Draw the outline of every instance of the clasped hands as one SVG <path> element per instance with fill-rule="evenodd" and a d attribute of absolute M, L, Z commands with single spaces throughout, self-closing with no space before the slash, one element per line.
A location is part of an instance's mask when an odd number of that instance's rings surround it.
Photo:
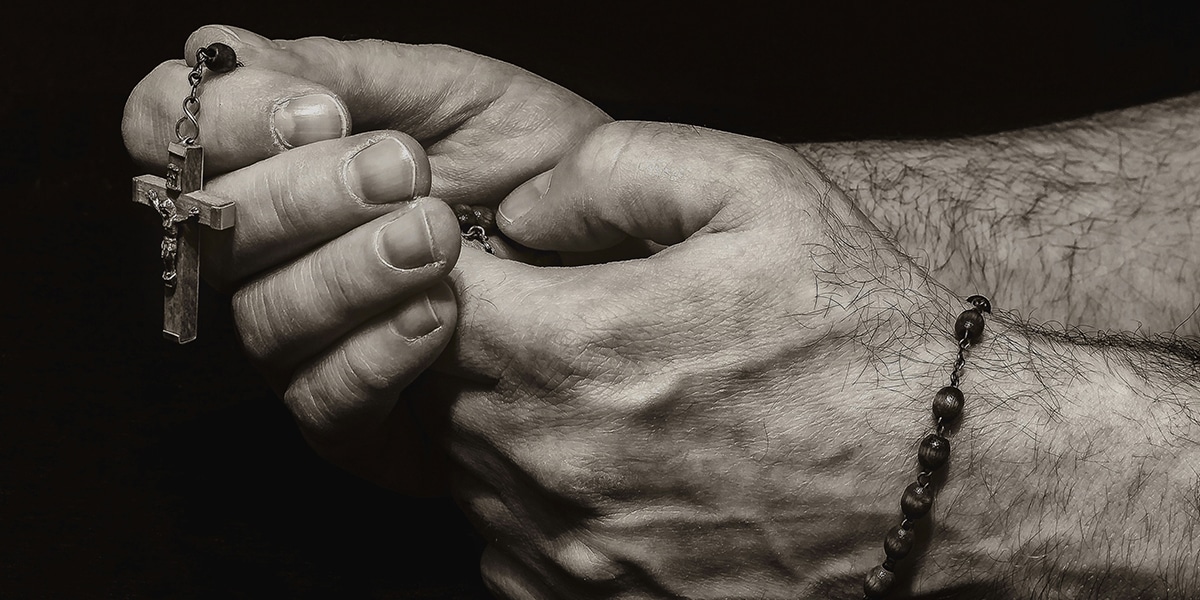
<path fill-rule="evenodd" d="M 319 38 L 273 42 L 243 29 L 209 26 L 190 36 L 184 57 L 217 40 L 233 46 L 246 67 L 205 80 L 201 118 L 211 192 L 238 201 L 240 219 L 233 231 L 204 231 L 205 277 L 233 294 L 234 313 L 246 350 L 281 394 L 310 444 L 328 460 L 406 494 L 452 493 L 489 543 L 482 564 L 484 578 L 497 595 L 510 598 L 594 597 L 791 598 L 856 591 L 866 569 L 880 561 L 882 534 L 897 521 L 899 493 L 913 473 L 913 444 L 929 425 L 927 399 L 943 383 L 954 348 L 947 330 L 963 304 L 897 250 L 851 202 L 794 150 L 770 142 L 683 125 L 614 122 L 584 99 L 515 67 L 453 48 Z M 122 126 L 134 160 L 157 172 L 187 85 L 185 61 L 169 61 L 156 67 L 131 93 Z M 497 206 L 503 235 L 523 247 L 565 254 L 579 267 L 535 267 L 463 246 L 449 202 Z M 618 245 L 641 254 L 627 260 L 603 262 Z M 912 589 L 938 587 L 935 568 Z"/>

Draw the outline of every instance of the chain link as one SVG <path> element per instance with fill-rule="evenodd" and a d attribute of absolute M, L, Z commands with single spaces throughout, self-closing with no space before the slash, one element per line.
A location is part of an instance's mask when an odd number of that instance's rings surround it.
<path fill-rule="evenodd" d="M 184 114 L 175 124 L 175 133 L 179 142 L 185 145 L 192 145 L 196 143 L 200 135 L 200 128 L 198 120 L 198 115 L 200 111 L 199 92 L 199 87 L 203 78 L 203 72 L 209 59 L 202 48 L 196 52 L 196 63 L 188 75 L 188 80 L 191 86 L 190 95 L 184 99 L 182 106 Z M 191 129 L 190 135 L 185 135 L 184 126 L 190 123 Z"/>
<path fill-rule="evenodd" d="M 964 333 L 964 337 L 958 342 L 958 351 L 956 360 L 950 376 L 950 385 L 958 388 L 960 380 L 961 372 L 965 364 L 965 352 L 970 348 L 971 344 L 968 338 L 969 333 Z"/>
<path fill-rule="evenodd" d="M 486 231 L 482 226 L 474 225 L 469 228 L 465 233 L 462 233 L 462 239 L 470 241 L 478 241 L 481 245 L 484 251 L 490 254 L 495 254 L 494 248 L 489 241 Z"/>

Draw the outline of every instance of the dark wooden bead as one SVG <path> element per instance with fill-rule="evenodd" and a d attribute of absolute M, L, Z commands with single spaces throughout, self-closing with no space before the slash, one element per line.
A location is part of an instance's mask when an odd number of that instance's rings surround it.
<path fill-rule="evenodd" d="M 948 439 L 936 434 L 929 434 L 922 442 L 918 451 L 918 458 L 921 465 L 931 471 L 937 470 L 947 462 L 950 454 L 950 445 Z"/>
<path fill-rule="evenodd" d="M 901 507 L 903 514 L 909 519 L 915 520 L 924 517 L 929 511 L 932 505 L 933 497 L 929 489 L 914 482 L 907 487 L 902 498 Z"/>
<path fill-rule="evenodd" d="M 986 313 L 991 313 L 991 306 L 990 301 L 985 296 L 979 295 L 973 295 L 967 298 L 967 302 L 970 303 L 979 310 Z"/>
<path fill-rule="evenodd" d="M 237 57 L 233 48 L 223 43 L 217 42 L 208 46 L 204 49 L 204 53 L 207 58 L 207 65 L 209 69 L 217 73 L 227 73 L 235 69 L 238 65 Z"/>
<path fill-rule="evenodd" d="M 477 225 L 484 228 L 487 232 L 493 232 L 495 225 L 495 219 L 493 210 L 486 206 L 475 206 L 474 211 Z"/>
<path fill-rule="evenodd" d="M 981 340 L 984 327 L 984 320 L 982 315 L 977 309 L 971 309 L 962 312 L 956 321 L 954 328 L 956 340 L 961 340 L 965 337 L 973 346 Z"/>
<path fill-rule="evenodd" d="M 464 204 L 455 204 L 451 206 L 460 224 L 461 229 L 465 232 L 465 230 L 473 226 L 477 225 L 477 217 L 475 211 L 471 206 Z"/>
<path fill-rule="evenodd" d="M 911 528 L 905 528 L 897 526 L 890 530 L 885 540 L 885 551 L 887 556 L 891 559 L 896 560 L 900 560 L 909 554 L 914 544 L 915 534 Z"/>
<path fill-rule="evenodd" d="M 964 398 L 962 393 L 958 388 L 951 386 L 947 386 L 938 391 L 933 401 L 933 412 L 935 417 L 950 421 L 956 420 L 961 413 L 964 403 Z"/>
<path fill-rule="evenodd" d="M 889 593 L 895 581 L 895 574 L 881 565 L 873 568 L 869 571 L 864 582 L 864 593 L 869 598 L 883 598 Z"/>

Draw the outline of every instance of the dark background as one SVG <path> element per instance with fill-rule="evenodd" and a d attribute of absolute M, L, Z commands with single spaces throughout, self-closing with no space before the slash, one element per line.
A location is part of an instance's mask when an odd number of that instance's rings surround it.
<path fill-rule="evenodd" d="M 180 57 L 187 33 L 208 22 L 233 23 L 273 37 L 324 35 L 452 44 L 518 64 L 583 94 L 617 117 L 684 121 L 786 141 L 961 134 L 1018 127 L 1130 105 L 1200 89 L 1200 8 L 1132 1 L 1024 7 L 1000 1 L 953 7 L 789 3 L 785 10 L 741 2 L 670 9 L 600 3 L 591 8 L 493 3 L 481 9 L 460 3 L 175 3 L 143 2 L 80 5 L 40 3 L 7 10 L 0 40 L 0 207 L 3 211 L 0 277 L 0 596 L 7 598 L 201 598 L 213 597 L 484 598 L 476 569 L 481 544 L 447 500 L 412 500 L 383 492 L 323 464 L 303 444 L 282 407 L 241 358 L 225 298 L 204 291 L 200 340 L 180 348 L 159 340 L 158 225 L 151 210 L 131 203 L 128 180 L 135 174 L 120 142 L 119 125 L 124 98 L 139 79 L 161 60 Z"/>

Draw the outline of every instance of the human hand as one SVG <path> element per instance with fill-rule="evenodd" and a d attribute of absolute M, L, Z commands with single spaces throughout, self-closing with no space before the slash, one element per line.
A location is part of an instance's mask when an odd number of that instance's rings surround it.
<path fill-rule="evenodd" d="M 913 474 L 914 441 L 929 426 L 928 396 L 943 384 L 954 349 L 948 329 L 959 304 L 894 249 L 852 205 L 799 155 L 773 143 L 682 126 L 619 123 L 600 128 L 550 172 L 520 187 L 501 204 L 500 227 L 513 239 L 532 247 L 560 251 L 594 251 L 632 237 L 670 246 L 649 259 L 573 268 L 537 269 L 465 250 L 453 274 L 461 305 L 459 329 L 442 368 L 475 383 L 425 380 L 425 389 L 454 393 L 443 433 L 454 464 L 454 493 L 489 543 L 481 568 L 493 591 L 505 598 L 680 597 L 814 597 L 845 584 L 860 591 L 863 573 L 882 559 L 881 537 L 899 521 L 898 497 Z"/>
<path fill-rule="evenodd" d="M 669 246 L 648 259 L 576 268 L 538 269 L 466 251 L 453 272 L 462 312 L 446 368 L 474 378 L 452 395 L 443 436 L 453 462 L 455 495 L 489 542 L 481 565 L 485 579 L 500 597 L 861 598 L 863 576 L 883 560 L 882 538 L 901 520 L 900 498 L 917 472 L 917 444 L 932 429 L 931 399 L 947 380 L 956 352 L 951 326 L 963 305 L 886 241 L 840 191 L 791 150 L 762 141 L 681 126 L 617 123 L 597 131 L 549 173 L 520 188 L 501 204 L 501 229 L 523 245 L 552 250 L 593 250 L 633 236 Z M 949 464 L 934 474 L 935 511 L 917 523 L 917 547 L 901 564 L 898 591 L 980 597 L 1125 598 L 1150 589 L 1157 597 L 1195 584 L 1197 452 L 1181 452 L 1200 432 L 1200 423 L 1186 415 L 1195 398 L 1195 351 L 1116 338 L 1087 341 L 1027 327 L 1001 312 L 990 318 L 984 343 L 972 348 L 962 388 L 968 399 Z M 454 381 L 431 382 L 455 391 Z"/>
<path fill-rule="evenodd" d="M 238 202 L 238 226 L 219 232 L 202 229 L 201 248 L 205 278 L 219 288 L 235 288 L 233 311 L 247 351 L 283 394 L 307 438 L 326 457 L 389 486 L 411 492 L 435 491 L 442 469 L 430 467 L 423 434 L 410 419 L 414 399 L 399 392 L 437 356 L 449 338 L 457 316 L 453 294 L 441 281 L 457 260 L 461 245 L 456 217 L 442 201 L 494 204 L 515 186 L 554 164 L 575 141 L 609 117 L 579 97 L 513 66 L 449 47 L 401 45 L 377 41 L 343 42 L 322 38 L 275 42 L 241 29 L 210 25 L 195 32 L 186 43 L 185 56 L 194 57 L 197 48 L 220 41 L 233 47 L 243 65 L 228 74 L 207 74 L 201 87 L 200 130 L 210 180 L 205 190 Z M 146 168 L 162 171 L 182 100 L 188 93 L 188 63 L 170 60 L 156 67 L 131 93 L 121 127 L 131 155 Z M 392 468 L 383 482 L 360 457 L 384 442 L 375 433 L 377 421 L 387 415 L 405 432 L 387 451 L 412 455 L 406 474 Z M 364 386 L 356 376 L 365 370 L 372 376 Z M 350 137 L 351 119 L 361 133 Z"/>

